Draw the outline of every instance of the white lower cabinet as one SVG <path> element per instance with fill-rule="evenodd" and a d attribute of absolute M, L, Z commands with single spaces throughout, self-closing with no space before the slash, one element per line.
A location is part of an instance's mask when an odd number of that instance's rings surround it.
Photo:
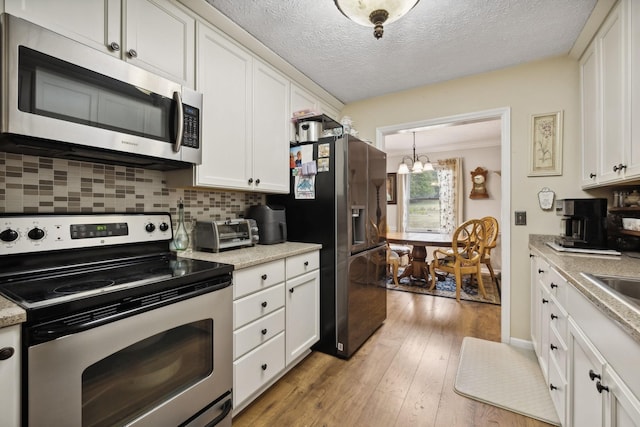
<path fill-rule="evenodd" d="M 563 426 L 584 427 L 640 427 L 640 370 L 636 369 L 640 357 L 640 345 L 608 318 L 542 257 L 536 254 L 531 257 L 532 297 L 531 334 L 539 361 L 545 377 L 553 403 Z"/>
<path fill-rule="evenodd" d="M 310 252 L 234 271 L 234 299 L 233 306 L 234 330 L 233 349 L 234 353 L 233 384 L 234 414 L 239 412 L 310 352 L 310 348 L 319 338 L 319 251 Z"/>
<path fill-rule="evenodd" d="M 0 384 L 2 384 L 3 391 L 0 395 L 0 425 L 8 427 L 16 427 L 20 425 L 20 398 L 21 394 L 20 383 L 20 326 L 17 325 L 0 328 Z"/>

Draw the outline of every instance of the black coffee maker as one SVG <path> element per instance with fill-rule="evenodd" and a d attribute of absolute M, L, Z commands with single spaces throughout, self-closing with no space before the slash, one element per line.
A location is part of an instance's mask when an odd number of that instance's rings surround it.
<path fill-rule="evenodd" d="M 607 203 L 607 198 L 591 198 L 589 199 L 565 199 L 556 201 L 556 214 L 563 216 L 561 223 L 560 237 L 556 239 L 558 244 L 565 247 L 570 247 L 592 249 L 607 249 L 606 225 Z"/>

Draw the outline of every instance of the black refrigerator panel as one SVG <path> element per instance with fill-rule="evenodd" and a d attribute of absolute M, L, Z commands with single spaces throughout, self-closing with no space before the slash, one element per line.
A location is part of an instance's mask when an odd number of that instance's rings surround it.
<path fill-rule="evenodd" d="M 348 234 L 349 238 L 350 253 L 353 254 L 364 251 L 370 246 L 371 238 L 372 224 L 367 210 L 368 196 L 367 192 L 368 186 L 368 152 L 366 143 L 359 141 L 353 141 L 348 143 L 348 162 L 346 170 L 346 175 L 348 179 L 347 186 L 347 210 L 341 213 L 349 215 L 349 230 Z"/>
<path fill-rule="evenodd" d="M 370 241 L 369 247 L 371 247 L 386 243 L 386 230 L 387 226 L 386 209 L 386 154 L 372 146 L 368 146 L 368 199 L 367 204 L 368 208 L 369 224 L 375 224 L 369 235 Z"/>

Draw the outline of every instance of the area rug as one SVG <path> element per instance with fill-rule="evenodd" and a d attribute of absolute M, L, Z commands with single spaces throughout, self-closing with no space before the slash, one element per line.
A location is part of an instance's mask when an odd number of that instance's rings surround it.
<path fill-rule="evenodd" d="M 399 285 L 396 285 L 391 277 L 387 279 L 387 289 L 450 298 L 455 299 L 456 285 L 454 275 L 447 275 L 444 281 L 437 281 L 435 290 L 428 290 L 431 284 L 423 279 L 417 279 L 406 277 L 399 279 Z M 500 295 L 499 290 L 495 283 L 491 279 L 490 275 L 483 275 L 483 282 L 487 296 L 487 299 L 483 298 L 478 289 L 477 284 L 473 283 L 471 284 L 468 276 L 464 278 L 460 296 L 461 300 L 465 300 L 500 305 Z M 402 269 L 398 274 L 400 277 Z"/>
<path fill-rule="evenodd" d="M 462 344 L 459 363 L 454 385 L 454 389 L 458 394 L 532 418 L 551 424 L 559 426 L 560 422 L 554 407 L 547 387 L 537 360 L 534 351 L 515 347 L 507 344 L 483 340 L 471 337 L 464 337 Z"/>

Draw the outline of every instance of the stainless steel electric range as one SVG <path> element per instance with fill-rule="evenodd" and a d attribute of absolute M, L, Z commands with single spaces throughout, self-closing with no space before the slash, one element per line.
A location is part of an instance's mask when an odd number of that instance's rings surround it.
<path fill-rule="evenodd" d="M 0 216 L 0 293 L 26 310 L 27 319 L 22 328 L 22 409 L 23 424 L 31 426 L 105 426 L 120 425 L 143 426 L 231 426 L 232 363 L 232 265 L 178 258 L 168 250 L 172 235 L 171 216 L 165 212 L 136 214 L 53 214 L 49 215 L 7 214 Z"/>

